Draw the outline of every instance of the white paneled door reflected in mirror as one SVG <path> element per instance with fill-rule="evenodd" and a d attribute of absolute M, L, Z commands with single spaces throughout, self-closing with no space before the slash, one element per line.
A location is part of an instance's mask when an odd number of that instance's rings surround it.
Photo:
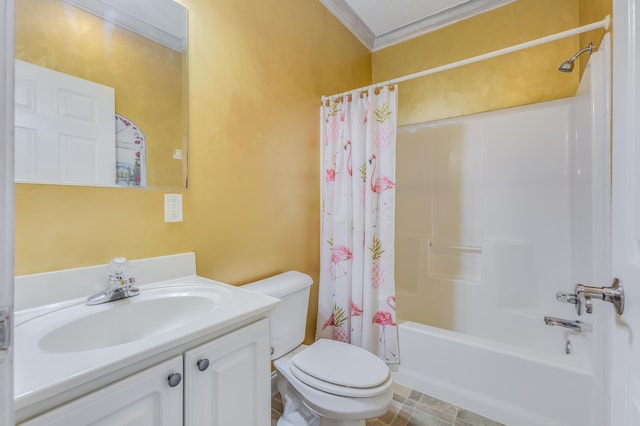
<path fill-rule="evenodd" d="M 176 188 L 186 188 L 187 181 L 187 9 L 172 0 L 149 0 L 133 2 L 122 0 L 16 0 L 16 182 L 73 185 Z"/>

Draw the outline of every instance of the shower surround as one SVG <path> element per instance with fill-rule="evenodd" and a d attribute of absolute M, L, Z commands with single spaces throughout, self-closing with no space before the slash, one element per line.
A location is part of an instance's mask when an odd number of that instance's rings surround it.
<path fill-rule="evenodd" d="M 576 97 L 454 119 L 402 127 L 398 131 L 396 250 L 396 277 L 401 363 L 395 379 L 400 383 L 510 425 L 603 425 L 604 413 L 598 402 L 603 398 L 602 347 L 603 332 L 601 316 L 608 307 L 595 303 L 594 314 L 578 317 L 573 305 L 556 302 L 556 291 L 572 291 L 575 283 L 600 283 L 608 280 L 609 156 L 609 53 L 593 53 Z M 593 333 L 576 333 L 563 328 L 545 326 L 545 315 L 593 323 Z M 601 46 L 608 47 L 608 36 Z"/>

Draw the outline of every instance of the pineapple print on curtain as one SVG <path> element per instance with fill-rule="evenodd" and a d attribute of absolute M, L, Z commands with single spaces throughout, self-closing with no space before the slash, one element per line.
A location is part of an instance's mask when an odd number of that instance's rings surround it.
<path fill-rule="evenodd" d="M 333 339 L 358 345 L 374 353 L 390 364 L 399 362 L 395 306 L 394 263 L 395 161 L 397 111 L 397 89 L 391 85 L 381 88 L 334 97 L 323 104 L 321 128 L 323 172 L 321 234 L 321 263 L 317 329 L 316 337 Z"/>

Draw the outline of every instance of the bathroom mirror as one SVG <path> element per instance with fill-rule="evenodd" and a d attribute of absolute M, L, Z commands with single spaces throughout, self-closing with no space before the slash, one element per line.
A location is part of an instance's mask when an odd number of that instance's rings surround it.
<path fill-rule="evenodd" d="M 187 188 L 187 12 L 185 7 L 171 0 L 16 0 L 16 182 L 82 185 L 168 188 Z"/>

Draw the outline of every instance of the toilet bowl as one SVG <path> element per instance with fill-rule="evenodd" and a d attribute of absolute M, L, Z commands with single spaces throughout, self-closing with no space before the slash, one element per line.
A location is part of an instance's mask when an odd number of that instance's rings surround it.
<path fill-rule="evenodd" d="M 365 425 L 364 419 L 380 416 L 387 412 L 392 398 L 392 377 L 387 366 L 381 360 L 365 350 L 349 344 L 323 339 L 308 347 L 303 347 L 274 361 L 275 367 L 279 374 L 278 388 L 285 402 L 284 419 L 288 417 L 286 402 L 291 395 L 301 398 L 306 406 L 320 417 L 319 425 Z M 340 362 L 338 371 L 327 368 L 332 361 Z M 331 355 L 323 359 L 326 363 L 315 363 L 316 359 L 325 355 Z M 306 423 L 293 423 L 279 422 L 277 426 L 286 426 Z M 297 364 L 306 369 L 299 368 Z"/>
<path fill-rule="evenodd" d="M 271 312 L 271 326 L 272 358 L 278 375 L 277 386 L 284 403 L 284 413 L 278 421 L 278 426 L 365 426 L 365 419 L 380 416 L 387 412 L 391 403 L 393 392 L 392 386 L 393 382 L 392 375 L 386 364 L 378 357 L 359 347 L 343 342 L 321 339 L 308 346 L 303 345 L 309 292 L 312 281 L 308 275 L 294 271 L 291 271 L 246 285 L 242 288 L 280 298 L 282 302 Z"/>

